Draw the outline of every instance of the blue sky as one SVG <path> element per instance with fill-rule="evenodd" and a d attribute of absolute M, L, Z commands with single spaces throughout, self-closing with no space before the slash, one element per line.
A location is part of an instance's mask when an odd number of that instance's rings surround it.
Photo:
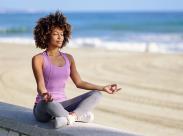
<path fill-rule="evenodd" d="M 33 10 L 40 11 L 50 11 L 58 9 L 64 11 L 183 11 L 183 0 L 0 0 L 0 10 L 26 10 L 35 11 Z"/>

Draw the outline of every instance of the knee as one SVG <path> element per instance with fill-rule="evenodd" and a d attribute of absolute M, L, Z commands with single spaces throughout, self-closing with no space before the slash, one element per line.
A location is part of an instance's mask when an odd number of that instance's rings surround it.
<path fill-rule="evenodd" d="M 51 101 L 53 102 L 50 102 L 46 103 L 46 106 L 48 110 L 51 109 L 56 109 L 59 105 L 59 103 L 55 102 Z"/>

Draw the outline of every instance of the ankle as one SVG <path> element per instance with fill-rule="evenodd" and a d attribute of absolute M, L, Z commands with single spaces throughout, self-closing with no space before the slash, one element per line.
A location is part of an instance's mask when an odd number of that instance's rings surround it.
<path fill-rule="evenodd" d="M 74 112 L 69 112 L 69 115 L 73 117 L 74 117 L 75 120 L 79 119 L 78 118 L 77 114 Z"/>
<path fill-rule="evenodd" d="M 75 116 L 74 116 L 70 114 L 67 116 L 67 119 L 68 125 L 71 125 L 76 121 Z"/>

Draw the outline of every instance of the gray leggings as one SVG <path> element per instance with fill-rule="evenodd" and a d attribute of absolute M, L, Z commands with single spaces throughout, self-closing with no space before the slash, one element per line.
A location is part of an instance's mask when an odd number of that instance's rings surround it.
<path fill-rule="evenodd" d="M 47 122 L 53 118 L 56 117 L 64 117 L 68 116 L 69 112 L 75 112 L 77 116 L 80 116 L 86 112 L 90 111 L 94 108 L 101 98 L 102 95 L 101 92 L 97 91 L 93 90 L 95 91 L 92 91 L 85 93 L 81 95 L 65 101 L 59 102 L 54 102 L 54 101 L 46 103 L 44 101 L 40 101 L 39 103 L 34 105 L 33 112 L 35 117 L 37 121 L 43 122 Z"/>

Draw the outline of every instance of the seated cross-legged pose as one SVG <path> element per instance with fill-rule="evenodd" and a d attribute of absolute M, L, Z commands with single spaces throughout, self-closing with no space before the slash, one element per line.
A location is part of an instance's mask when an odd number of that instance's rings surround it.
<path fill-rule="evenodd" d="M 34 115 L 37 121 L 43 122 L 47 122 L 51 120 L 54 122 L 54 127 L 59 128 L 64 126 L 73 124 L 75 121 L 88 122 L 93 121 L 94 117 L 93 113 L 91 111 L 98 103 L 102 96 L 101 91 L 106 92 L 112 94 L 120 90 L 122 88 L 118 88 L 116 84 L 112 84 L 104 86 L 96 85 L 82 80 L 76 68 L 75 62 L 73 56 L 67 53 L 63 53 L 61 50 L 66 44 L 68 42 L 71 35 L 71 27 L 63 13 L 57 11 L 39 19 L 34 29 L 34 37 L 36 46 L 44 50 L 44 51 L 32 57 L 32 67 L 34 75 L 37 85 L 37 91 L 38 93 L 36 97 L 35 104 L 33 110 Z M 70 76 L 77 88 L 85 89 L 90 91 L 79 96 L 75 97 L 71 99 L 67 99 L 65 92 L 65 87 L 66 81 Z"/>

